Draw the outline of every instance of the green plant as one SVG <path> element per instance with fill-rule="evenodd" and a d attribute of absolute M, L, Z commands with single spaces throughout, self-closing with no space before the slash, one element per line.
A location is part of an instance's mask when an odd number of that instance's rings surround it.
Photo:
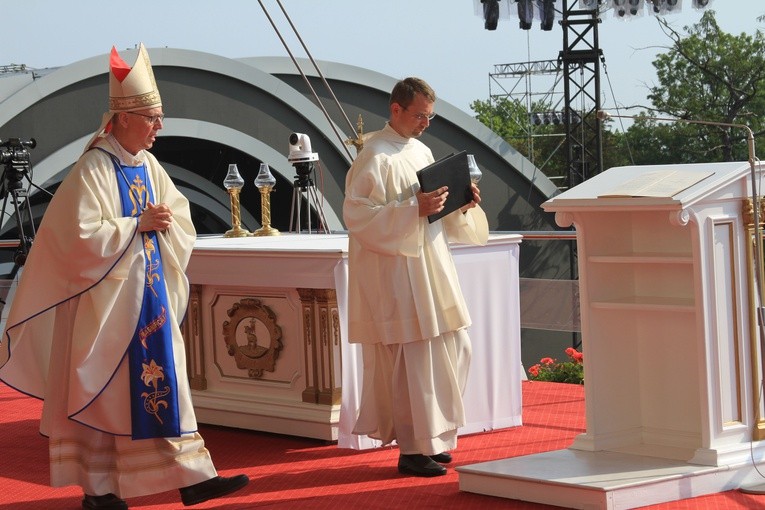
<path fill-rule="evenodd" d="M 559 362 L 555 359 L 548 357 L 542 358 L 539 363 L 532 366 L 528 370 L 530 380 L 578 384 L 583 384 L 584 377 L 583 354 L 570 346 L 564 351 L 568 357 L 568 361 Z"/>

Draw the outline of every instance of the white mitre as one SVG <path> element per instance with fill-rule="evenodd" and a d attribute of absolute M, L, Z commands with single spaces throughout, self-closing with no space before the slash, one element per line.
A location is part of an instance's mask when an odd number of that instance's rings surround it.
<path fill-rule="evenodd" d="M 101 125 L 85 147 L 86 151 L 96 142 L 98 138 L 108 134 L 111 128 L 111 121 L 114 114 L 120 112 L 126 112 L 142 110 L 163 105 L 155 80 L 151 63 L 147 51 L 141 42 L 136 60 L 132 68 L 119 56 L 117 50 L 113 47 L 111 51 L 109 66 L 109 111 L 103 114 Z"/>

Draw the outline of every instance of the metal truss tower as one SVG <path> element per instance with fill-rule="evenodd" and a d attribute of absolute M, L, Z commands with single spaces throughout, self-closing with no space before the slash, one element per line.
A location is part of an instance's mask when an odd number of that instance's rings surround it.
<path fill-rule="evenodd" d="M 502 64 L 495 64 L 494 72 L 489 74 L 489 100 L 495 107 L 497 101 L 509 97 L 525 105 L 525 115 L 512 119 L 521 128 L 529 150 L 529 160 L 542 170 L 546 162 L 542 162 L 541 167 L 533 158 L 534 151 L 535 127 L 545 124 L 561 124 L 563 116 L 563 98 L 558 86 L 562 79 L 562 68 L 560 62 L 555 60 L 544 60 Z M 541 88 L 536 87 L 532 80 L 538 83 L 540 78 L 547 88 L 543 91 L 535 92 Z M 539 104 L 549 105 L 546 111 L 535 111 L 535 106 Z M 557 180 L 558 176 L 549 176 L 552 180 Z M 491 130 L 495 127 L 490 125 Z"/>
<path fill-rule="evenodd" d="M 564 77 L 564 118 L 573 120 L 565 123 L 568 173 L 568 187 L 572 187 L 597 174 L 603 170 L 602 143 L 601 126 L 596 114 L 601 107 L 601 94 L 600 63 L 602 59 L 602 53 L 599 47 L 598 34 L 599 14 L 598 9 L 578 9 L 579 0 L 562 0 L 563 6 L 562 18 L 563 38 L 563 49 L 559 54 L 559 60 L 562 64 Z"/>

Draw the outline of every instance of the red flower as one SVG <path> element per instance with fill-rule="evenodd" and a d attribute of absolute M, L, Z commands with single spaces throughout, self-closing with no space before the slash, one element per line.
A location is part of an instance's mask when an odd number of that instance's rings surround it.
<path fill-rule="evenodd" d="M 541 358 L 539 362 L 528 369 L 529 380 L 583 384 L 584 379 L 583 368 L 583 354 L 571 347 L 564 350 L 569 359 L 558 363 L 554 358 L 548 357 Z"/>
<path fill-rule="evenodd" d="M 570 358 L 579 363 L 583 362 L 583 354 L 572 347 L 570 347 L 565 350 L 565 352 Z"/>

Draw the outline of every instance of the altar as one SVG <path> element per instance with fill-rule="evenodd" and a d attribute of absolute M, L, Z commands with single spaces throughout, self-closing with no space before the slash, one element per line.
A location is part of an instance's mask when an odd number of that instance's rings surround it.
<path fill-rule="evenodd" d="M 348 242 L 346 234 L 285 234 L 269 237 L 224 238 L 220 236 L 198 238 L 187 269 L 191 290 L 189 309 L 182 327 L 187 345 L 187 365 L 198 422 L 336 441 L 341 447 L 364 448 L 376 446 L 378 442 L 350 434 L 356 418 L 361 387 L 361 348 L 346 341 Z M 469 330 L 473 346 L 473 358 L 464 400 L 468 422 L 460 431 L 460 435 L 521 425 L 521 397 L 520 324 L 518 294 L 518 255 L 521 236 L 493 234 L 486 246 L 452 245 L 452 253 L 473 323 Z"/>

